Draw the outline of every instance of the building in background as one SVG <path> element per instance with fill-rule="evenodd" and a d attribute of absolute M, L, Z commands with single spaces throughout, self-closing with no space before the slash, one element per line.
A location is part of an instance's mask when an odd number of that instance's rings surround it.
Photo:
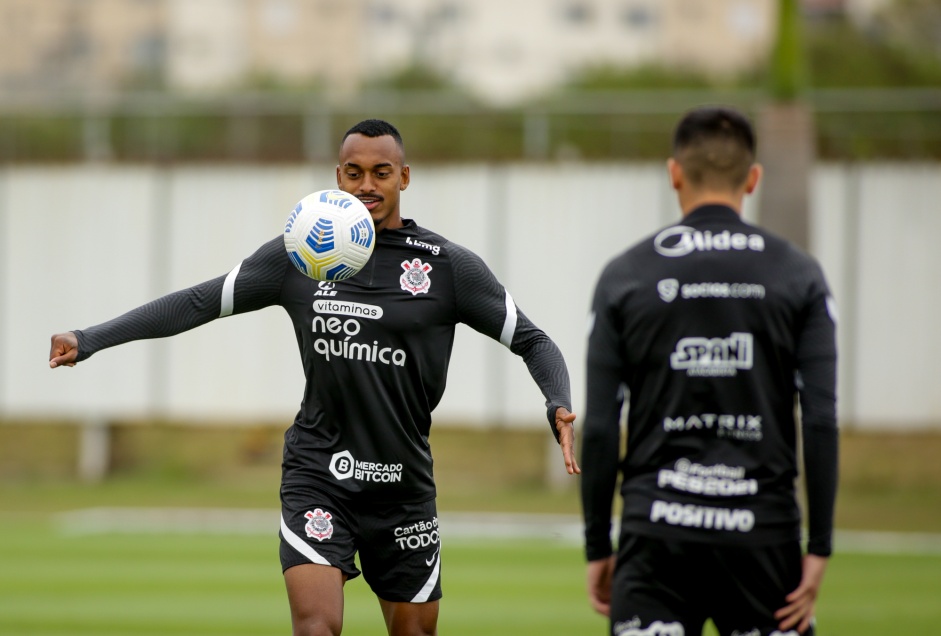
<path fill-rule="evenodd" d="M 355 89 L 364 79 L 361 50 L 365 36 L 363 29 L 365 3 L 361 1 L 304 0 L 161 0 L 166 4 L 168 17 L 166 28 L 168 44 L 165 72 L 167 86 L 176 90 L 197 91 L 225 89 L 253 83 L 308 86 L 318 84 L 330 90 L 345 93 Z"/>
<path fill-rule="evenodd" d="M 772 43 L 777 0 L 431 0 L 86 0 L 0 0 L 0 93 L 25 90 L 99 91 L 149 86 L 187 92 L 215 91 L 270 84 L 317 86 L 340 96 L 368 86 L 377 79 L 417 65 L 431 69 L 483 100 L 507 105 L 547 92 L 583 69 L 594 67 L 628 67 L 654 63 L 724 75 L 754 68 L 764 62 Z M 890 0 L 805 0 L 808 10 L 849 12 L 858 18 L 880 9 Z"/>
<path fill-rule="evenodd" d="M 7 93 L 26 90 L 98 90 L 160 78 L 165 71 L 167 35 L 167 3 L 163 0 L 0 0 L 0 92 Z"/>

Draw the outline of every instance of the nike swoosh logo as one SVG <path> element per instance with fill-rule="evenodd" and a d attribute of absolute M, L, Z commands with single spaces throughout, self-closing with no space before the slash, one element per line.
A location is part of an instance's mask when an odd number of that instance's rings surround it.
<path fill-rule="evenodd" d="M 435 561 L 438 555 L 439 550 L 440 552 L 440 547 L 439 547 L 430 559 L 426 560 L 426 565 L 430 567 Z"/>

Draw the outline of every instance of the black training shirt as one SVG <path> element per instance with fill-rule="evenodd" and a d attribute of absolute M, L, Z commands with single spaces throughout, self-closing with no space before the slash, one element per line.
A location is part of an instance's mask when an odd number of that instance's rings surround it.
<path fill-rule="evenodd" d="M 621 527 L 636 534 L 721 544 L 767 545 L 800 538 L 800 517 L 794 485 L 798 470 L 795 396 L 799 394 L 809 510 L 810 552 L 829 555 L 837 470 L 837 431 L 835 401 L 836 359 L 834 308 L 822 271 L 810 256 L 783 240 L 742 220 L 730 207 L 703 206 L 612 260 L 602 272 L 594 294 L 587 357 L 587 406 L 584 425 L 582 490 L 588 560 L 606 557 L 612 550 L 610 535 L 613 492 L 620 469 L 624 502 Z M 626 454 L 619 460 L 619 425 L 623 399 L 629 395 Z"/>
<path fill-rule="evenodd" d="M 77 332 L 80 361 L 102 349 L 133 340 L 170 336 L 222 317 L 280 304 L 291 317 L 306 376 L 306 388 L 295 422 L 285 435 L 283 478 L 285 485 L 312 483 L 333 494 L 403 502 L 429 500 L 435 493 L 429 438 L 431 414 L 443 395 L 456 323 L 463 323 L 498 341 L 522 358 L 546 399 L 547 415 L 553 431 L 556 407 L 571 409 L 568 372 L 559 348 L 523 314 L 483 261 L 474 253 L 407 220 L 403 228 L 378 232 L 376 248 L 365 268 L 354 277 L 335 283 L 314 281 L 298 272 L 287 256 L 281 235 L 270 241 L 224 276 L 168 295 L 103 324 Z"/>

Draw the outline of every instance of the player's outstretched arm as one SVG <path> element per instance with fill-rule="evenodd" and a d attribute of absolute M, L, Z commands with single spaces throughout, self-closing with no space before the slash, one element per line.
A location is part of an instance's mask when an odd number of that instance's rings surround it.
<path fill-rule="evenodd" d="M 567 472 L 571 475 L 580 474 L 581 470 L 577 463 L 575 451 L 575 441 L 574 422 L 577 416 L 564 407 L 557 407 L 555 415 L 555 425 L 558 432 L 559 442 Z"/>
<path fill-rule="evenodd" d="M 511 296 L 478 255 L 454 243 L 448 243 L 447 247 L 454 272 L 453 278 L 456 308 L 460 321 L 501 343 L 524 361 L 531 376 L 546 399 L 546 416 L 553 435 L 561 445 L 566 468 L 569 474 L 581 473 L 574 458 L 574 430 L 572 426 L 575 416 L 569 412 L 571 402 L 569 374 L 562 353 L 554 342 L 519 310 Z M 561 435 L 565 431 L 565 442 Z"/>
<path fill-rule="evenodd" d="M 51 339 L 51 345 L 49 361 L 50 368 L 56 368 L 61 366 L 74 367 L 78 356 L 78 340 L 72 331 L 53 335 Z"/>

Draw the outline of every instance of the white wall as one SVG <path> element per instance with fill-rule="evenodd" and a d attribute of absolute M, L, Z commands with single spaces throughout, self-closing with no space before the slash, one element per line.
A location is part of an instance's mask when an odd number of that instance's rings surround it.
<path fill-rule="evenodd" d="M 279 232 L 288 212 L 305 193 L 334 185 L 333 165 L 285 167 L 136 167 L 84 165 L 52 168 L 22 167 L 0 169 L 0 417 L 96 417 L 148 415 L 248 422 L 262 418 L 290 422 L 301 398 L 303 380 L 290 321 L 280 308 L 228 318 L 171 339 L 133 343 L 101 352 L 73 369 L 47 369 L 49 338 L 54 332 L 94 325 L 158 296 L 222 274 Z M 941 308 L 941 252 L 936 247 L 941 228 L 935 202 L 941 199 L 941 166 L 934 164 L 818 165 L 812 185 L 812 249 L 824 265 L 841 309 L 841 416 L 861 427 L 941 427 L 941 398 L 935 361 L 941 358 L 941 337 L 935 324 Z M 494 166 L 478 164 L 440 167 L 412 165 L 412 184 L 403 197 L 403 214 L 484 256 L 524 312 L 558 343 L 569 363 L 576 411 L 583 410 L 585 317 L 596 276 L 608 258 L 676 217 L 673 198 L 660 164 L 565 164 Z M 521 363 L 501 346 L 461 325 L 457 334 L 446 396 L 436 412 L 436 422 L 545 426 L 543 399 Z M 758 218 L 754 198 L 746 209 L 746 218 Z"/>

